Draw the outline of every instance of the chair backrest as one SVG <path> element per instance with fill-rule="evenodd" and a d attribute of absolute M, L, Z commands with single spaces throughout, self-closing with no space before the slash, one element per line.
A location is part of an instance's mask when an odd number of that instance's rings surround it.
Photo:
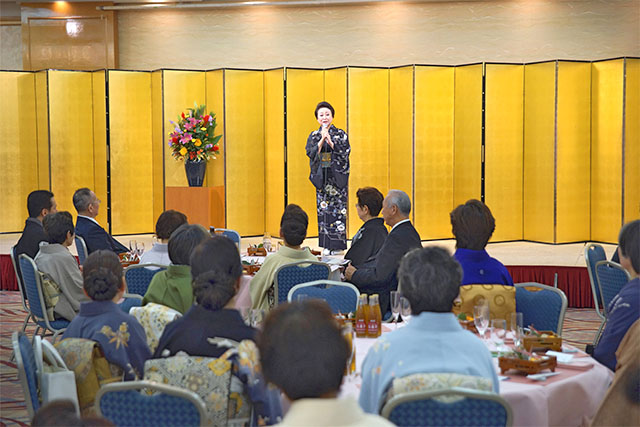
<path fill-rule="evenodd" d="M 359 290 L 353 284 L 349 283 L 327 280 L 318 280 L 311 282 L 297 284 L 290 289 L 287 299 L 290 302 L 295 301 L 298 295 L 304 294 L 312 298 L 317 298 L 325 300 L 329 305 L 333 313 L 343 313 L 356 312 L 358 300 L 360 294 Z"/>
<path fill-rule="evenodd" d="M 10 251 L 10 255 L 15 274 L 18 286 L 21 293 L 23 307 L 25 311 L 28 311 L 26 304 L 27 295 L 26 290 L 23 284 L 21 274 L 20 274 L 18 262 L 15 250 L 15 246 L 13 246 Z"/>
<path fill-rule="evenodd" d="M 504 399 L 497 394 L 484 391 L 472 390 L 454 387 L 449 389 L 405 393 L 395 396 L 388 401 L 382 409 L 381 415 L 397 425 L 446 426 L 511 426 L 513 419 L 511 407 Z M 460 397 L 460 399 L 446 402 L 435 399 L 443 395 Z"/>
<path fill-rule="evenodd" d="M 533 282 L 515 284 L 516 290 L 516 310 L 523 313 L 523 326 L 527 327 L 532 324 L 537 330 L 553 331 L 558 335 L 562 334 L 563 323 L 567 306 L 567 298 L 563 291 L 557 288 Z M 527 290 L 526 287 L 533 287 L 540 290 Z"/>
<path fill-rule="evenodd" d="M 623 287 L 630 279 L 629 273 L 619 264 L 605 260 L 596 262 L 596 276 L 599 289 L 603 304 L 603 312 L 608 316 L 610 303 Z"/>
<path fill-rule="evenodd" d="M 167 266 L 158 264 L 149 263 L 147 264 L 134 264 L 125 268 L 124 273 L 128 293 L 144 296 L 149 286 L 154 275 L 159 272 L 166 270 Z M 157 267 L 157 269 L 149 269 L 145 267 Z"/>
<path fill-rule="evenodd" d="M 103 416 L 118 426 L 197 426 L 204 425 L 205 415 L 205 406 L 202 400 L 194 393 L 186 389 L 147 381 L 128 381 L 108 384 L 102 387 L 96 395 L 96 411 L 99 416 Z M 139 392 L 143 389 L 159 392 L 151 395 Z"/>
<path fill-rule="evenodd" d="M 238 232 L 234 230 L 230 229 L 210 227 L 210 231 L 213 230 L 214 234 L 221 234 L 231 240 L 237 245 L 238 249 L 240 249 L 241 245 L 241 238 Z"/>
<path fill-rule="evenodd" d="M 74 239 L 78 256 L 79 262 L 81 265 L 85 262 L 84 261 L 88 256 L 89 255 L 87 247 L 85 242 L 84 239 L 76 234 Z"/>
<path fill-rule="evenodd" d="M 591 243 L 585 247 L 584 252 L 585 259 L 587 266 L 594 303 L 596 312 L 600 317 L 604 318 L 604 306 L 597 281 L 596 270 L 596 266 L 597 262 L 606 260 L 606 254 L 603 247 L 599 244 Z"/>
<path fill-rule="evenodd" d="M 31 419 L 40 406 L 38 395 L 38 383 L 36 369 L 36 364 L 34 352 L 29 340 L 25 334 L 21 332 L 15 331 L 12 335 L 12 344 L 14 352 L 18 374 L 18 378 L 22 387 L 28 412 Z"/>
<path fill-rule="evenodd" d="M 42 288 L 41 279 L 34 261 L 27 254 L 21 254 L 19 257 L 19 263 L 23 281 L 26 290 L 29 313 L 39 320 L 43 320 L 48 324 L 48 318 L 42 292 Z"/>
<path fill-rule="evenodd" d="M 275 293 L 277 300 L 277 305 L 287 301 L 288 294 L 291 288 L 296 285 L 302 283 L 311 282 L 317 280 L 324 280 L 328 279 L 330 272 L 330 268 L 328 264 L 316 261 L 302 261 L 283 265 L 276 270 L 274 284 Z"/>

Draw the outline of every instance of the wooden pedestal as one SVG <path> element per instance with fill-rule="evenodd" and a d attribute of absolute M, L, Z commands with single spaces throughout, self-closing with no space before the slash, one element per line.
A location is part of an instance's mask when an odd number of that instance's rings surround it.
<path fill-rule="evenodd" d="M 224 186 L 216 186 L 212 187 L 165 187 L 165 210 L 173 209 L 181 212 L 185 214 L 190 224 L 199 224 L 203 226 L 208 230 L 210 226 L 224 228 L 226 223 L 225 216 L 225 201 Z"/>

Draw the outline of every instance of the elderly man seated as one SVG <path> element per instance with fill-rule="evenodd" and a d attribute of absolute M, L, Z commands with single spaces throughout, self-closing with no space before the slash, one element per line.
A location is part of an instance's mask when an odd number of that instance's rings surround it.
<path fill-rule="evenodd" d="M 359 268 L 349 265 L 345 271 L 345 278 L 359 289 L 361 293 L 374 294 L 379 294 L 380 305 L 383 316 L 389 309 L 390 292 L 397 289 L 397 281 L 396 274 L 401 258 L 412 249 L 421 247 L 420 236 L 411 223 L 409 217 L 411 210 L 411 202 L 408 195 L 404 192 L 399 190 L 390 190 L 382 205 L 382 215 L 386 224 L 392 227 L 382 246 L 376 255 Z"/>
<path fill-rule="evenodd" d="M 128 252 L 127 248 L 115 239 L 101 227 L 95 219 L 98 214 L 101 201 L 96 197 L 95 193 L 88 188 L 82 188 L 75 191 L 73 198 L 73 204 L 78 213 L 76 225 L 76 234 L 84 239 L 89 254 L 97 250 L 110 250 L 116 253 Z"/>
<path fill-rule="evenodd" d="M 461 327 L 455 315 L 451 312 L 454 300 L 458 295 L 462 272 L 460 266 L 445 249 L 437 247 L 415 249 L 404 257 L 398 270 L 399 288 L 403 296 L 409 300 L 413 314 L 409 323 L 404 327 L 384 335 L 376 342 L 366 356 L 362 370 L 363 379 L 359 403 L 366 412 L 377 413 L 383 404 L 387 390 L 395 379 L 421 373 L 445 373 L 481 377 L 484 383 L 491 382 L 493 391 L 498 392 L 500 388 L 490 352 L 480 339 Z"/>

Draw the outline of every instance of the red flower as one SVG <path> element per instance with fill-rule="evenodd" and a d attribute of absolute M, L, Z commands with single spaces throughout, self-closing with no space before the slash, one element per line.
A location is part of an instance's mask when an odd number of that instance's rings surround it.
<path fill-rule="evenodd" d="M 219 151 L 219 147 L 217 145 L 213 147 L 213 151 Z"/>
<path fill-rule="evenodd" d="M 183 111 L 181 114 L 182 119 L 185 119 L 185 115 Z"/>
<path fill-rule="evenodd" d="M 190 159 L 193 159 L 195 157 L 195 153 L 191 152 L 190 155 Z"/>
<path fill-rule="evenodd" d="M 172 137 L 172 141 L 173 143 L 177 143 L 178 142 L 178 138 L 176 137 Z"/>
<path fill-rule="evenodd" d="M 208 121 L 210 116 L 208 114 L 204 116 L 203 117 L 203 121 L 206 122 Z"/>

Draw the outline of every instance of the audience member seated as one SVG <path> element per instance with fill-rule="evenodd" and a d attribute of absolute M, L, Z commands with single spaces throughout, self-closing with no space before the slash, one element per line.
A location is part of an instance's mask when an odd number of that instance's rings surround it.
<path fill-rule="evenodd" d="M 22 235 L 15 246 L 16 258 L 17 263 L 19 255 L 25 254 L 34 259 L 39 249 L 39 243 L 42 241 L 47 241 L 42 222 L 44 217 L 50 214 L 57 212 L 57 205 L 53 193 L 45 190 L 36 190 L 29 194 L 27 200 L 27 205 L 29 216 L 26 221 Z"/>
<path fill-rule="evenodd" d="M 638 275 L 640 271 L 640 220 L 635 220 L 623 226 L 620 232 L 618 252 L 621 266 L 630 273 L 631 279 L 620 291 L 609 304 L 607 322 L 603 333 L 593 353 L 594 358 L 612 370 L 616 370 L 616 351 L 622 339 L 632 324 L 640 318 L 640 279 Z"/>
<path fill-rule="evenodd" d="M 450 216 L 452 227 L 452 231 L 456 239 L 456 250 L 453 257 L 462 265 L 463 272 L 462 285 L 479 284 L 513 285 L 513 280 L 504 265 L 499 261 L 489 256 L 485 249 L 488 242 L 495 229 L 495 219 L 487 206 L 480 201 L 472 199 L 457 207 L 451 212 Z"/>
<path fill-rule="evenodd" d="M 223 338 L 239 342 L 246 339 L 255 340 L 256 330 L 246 325 L 240 314 L 235 308 L 236 295 L 239 289 L 242 267 L 237 247 L 230 239 L 222 236 L 215 236 L 204 241 L 194 250 L 190 260 L 193 285 L 193 293 L 196 303 L 180 318 L 167 325 L 160 339 L 153 358 L 171 356 L 181 351 L 193 356 L 220 357 L 228 348 L 218 344 Z"/>
<path fill-rule="evenodd" d="M 482 341 L 470 332 L 462 328 L 457 318 L 451 312 L 454 301 L 458 295 L 463 271 L 455 260 L 444 248 L 428 247 L 412 251 L 403 258 L 398 271 L 399 289 L 404 297 L 409 300 L 413 314 L 410 321 L 405 327 L 383 335 L 376 342 L 365 358 L 362 369 L 363 379 L 360 396 L 360 404 L 367 413 L 378 413 L 384 402 L 385 396 L 394 379 L 420 373 L 450 373 L 482 377 L 491 381 L 495 392 L 499 392 L 499 385 L 491 354 Z"/>
<path fill-rule="evenodd" d="M 171 263 L 168 250 L 168 242 L 171 235 L 176 229 L 182 225 L 187 223 L 187 218 L 183 213 L 173 210 L 169 210 L 162 213 L 157 220 L 155 228 L 157 241 L 150 250 L 144 252 L 140 259 L 140 263 L 152 263 L 164 265 L 168 265 Z"/>
<path fill-rule="evenodd" d="M 411 210 L 411 202 L 408 195 L 404 192 L 399 190 L 390 190 L 383 202 L 382 215 L 386 224 L 392 227 L 385 241 L 375 257 L 359 268 L 350 265 L 345 270 L 345 279 L 357 286 L 361 293 L 374 294 L 379 294 L 380 305 L 383 317 L 390 309 L 390 292 L 397 289 L 397 281 L 396 274 L 401 258 L 412 249 L 421 247 L 420 236 L 411 223 L 409 217 Z"/>
<path fill-rule="evenodd" d="M 345 369 L 350 356 L 350 348 L 331 312 L 327 304 L 318 300 L 312 300 L 299 303 L 281 304 L 268 315 L 258 341 L 262 370 L 267 381 L 277 386 L 292 403 L 280 426 L 392 426 L 388 421 L 376 415 L 365 414 L 353 398 L 338 398 Z"/>
<path fill-rule="evenodd" d="M 73 320 L 80 309 L 80 303 L 89 299 L 84 292 L 82 274 L 75 258 L 69 251 L 68 247 L 74 243 L 74 228 L 72 215 L 68 212 L 63 211 L 45 216 L 43 222 L 48 241 L 41 243 L 40 249 L 34 260 L 39 271 L 47 273 L 60 288 L 61 292 L 59 299 L 54 308 L 55 316 L 69 320 Z"/>
<path fill-rule="evenodd" d="M 190 257 L 194 249 L 201 243 L 209 238 L 209 234 L 202 226 L 184 224 L 171 234 L 168 245 L 168 250 L 171 263 L 168 268 L 155 274 L 143 299 L 143 305 L 150 303 L 161 304 L 176 310 L 183 314 L 193 306 L 193 293 L 191 271 L 189 264 Z"/>
<path fill-rule="evenodd" d="M 94 192 L 87 188 L 82 188 L 75 191 L 73 198 L 73 204 L 78 213 L 76 227 L 76 234 L 84 239 L 89 254 L 97 250 L 110 250 L 116 253 L 129 252 L 126 247 L 116 240 L 99 225 L 95 218 L 98 214 L 101 201 L 96 196 Z"/>
<path fill-rule="evenodd" d="M 75 405 L 70 400 L 54 400 L 40 407 L 31 422 L 31 427 L 82 427 L 87 426 L 97 427 L 102 426 L 106 427 L 115 425 L 104 417 L 90 416 L 80 418 L 76 413 Z"/>
<path fill-rule="evenodd" d="M 358 200 L 356 207 L 358 216 L 364 223 L 362 227 L 357 231 L 352 240 L 350 248 L 343 258 L 350 260 L 352 265 L 357 268 L 361 267 L 366 261 L 375 256 L 383 244 L 388 234 L 387 229 L 384 224 L 384 219 L 378 217 L 384 197 L 376 188 L 370 187 L 358 188 L 357 195 Z"/>
<path fill-rule="evenodd" d="M 115 303 L 124 295 L 125 285 L 122 266 L 118 257 L 115 253 L 107 250 L 97 250 L 86 259 L 83 265 L 83 274 L 84 290 L 92 301 L 82 303 L 79 313 L 64 332 L 63 339 L 70 338 L 84 338 L 98 342 L 107 360 L 111 363 L 123 369 L 125 380 L 132 380 L 142 377 L 145 361 L 151 357 L 144 330 L 134 317 L 126 313 Z"/>
<path fill-rule="evenodd" d="M 308 224 L 308 216 L 298 205 L 290 204 L 286 208 L 281 218 L 280 229 L 280 236 L 285 243 L 276 253 L 267 257 L 259 270 L 250 282 L 250 291 L 253 309 L 261 309 L 268 311 L 277 304 L 274 288 L 275 275 L 278 268 L 283 265 L 303 261 L 318 261 L 308 248 L 300 248 L 306 236 Z"/>

